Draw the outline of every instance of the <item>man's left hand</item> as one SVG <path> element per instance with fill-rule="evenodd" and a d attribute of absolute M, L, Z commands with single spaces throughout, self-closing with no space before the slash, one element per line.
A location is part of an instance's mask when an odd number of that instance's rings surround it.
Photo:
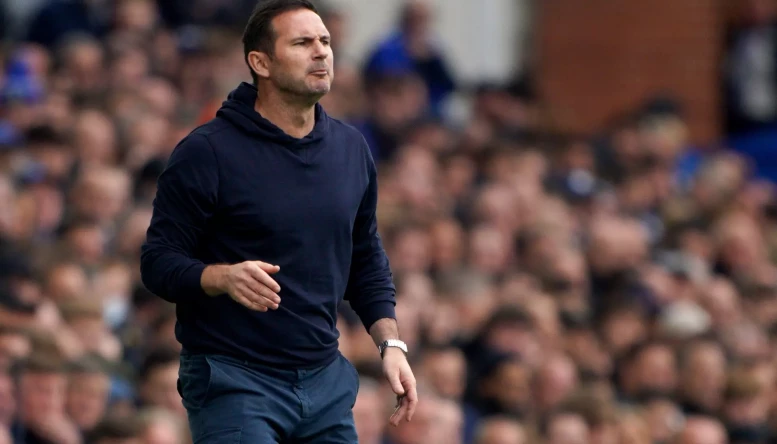
<path fill-rule="evenodd" d="M 416 381 L 406 357 L 403 351 L 397 348 L 389 347 L 384 351 L 383 362 L 383 373 L 389 382 L 392 389 L 397 396 L 398 401 L 396 411 L 390 416 L 390 423 L 396 427 L 404 419 L 410 421 L 416 408 L 418 400 L 416 385 Z"/>

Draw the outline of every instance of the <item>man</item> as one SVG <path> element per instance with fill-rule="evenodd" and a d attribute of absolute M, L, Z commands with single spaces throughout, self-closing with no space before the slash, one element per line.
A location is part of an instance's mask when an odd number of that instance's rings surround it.
<path fill-rule="evenodd" d="M 196 129 L 179 143 L 159 179 L 152 220 L 141 255 L 142 280 L 150 291 L 177 305 L 176 337 L 182 344 L 179 387 L 195 442 L 298 442 L 357 443 L 352 411 L 358 389 L 358 372 L 338 351 L 337 309 L 342 299 L 348 300 L 371 335 L 383 359 L 383 371 L 398 399 L 398 408 L 391 418 L 393 425 L 412 418 L 417 400 L 415 379 L 406 358 L 407 348 L 398 338 L 395 316 L 395 292 L 388 260 L 377 231 L 375 212 L 377 197 L 376 169 L 365 140 L 355 129 L 327 116 L 318 101 L 329 91 L 333 74 L 333 58 L 329 35 L 314 7 L 307 0 L 266 0 L 250 16 L 243 38 L 245 57 L 255 84 L 242 83 L 231 93 L 213 120 Z"/>
<path fill-rule="evenodd" d="M 66 408 L 66 398 L 68 378 L 66 366 L 59 356 L 43 351 L 37 351 L 13 369 L 16 382 L 16 392 L 19 404 L 17 410 L 16 423 L 11 426 L 16 441 L 32 444 L 39 443 L 57 442 L 68 444 L 81 442 L 82 434 L 73 420 L 68 416 Z"/>
<path fill-rule="evenodd" d="M 105 415 L 108 408 L 111 380 L 110 375 L 99 357 L 95 355 L 88 355 L 70 364 L 68 372 L 68 378 L 65 405 L 67 414 L 75 423 L 82 433 L 86 434 L 93 430 Z"/>

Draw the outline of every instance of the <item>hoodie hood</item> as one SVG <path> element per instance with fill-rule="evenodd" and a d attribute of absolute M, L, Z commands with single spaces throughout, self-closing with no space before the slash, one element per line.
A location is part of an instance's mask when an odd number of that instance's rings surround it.
<path fill-rule="evenodd" d="M 325 136 L 328 130 L 328 117 L 319 103 L 315 104 L 315 124 L 313 130 L 303 138 L 299 139 L 289 135 L 258 113 L 254 108 L 257 95 L 257 88 L 253 85 L 243 81 L 236 89 L 229 93 L 227 100 L 223 102 L 221 107 L 217 112 L 216 116 L 225 119 L 244 132 L 256 138 L 270 140 L 285 145 L 305 145 L 318 142 Z"/>

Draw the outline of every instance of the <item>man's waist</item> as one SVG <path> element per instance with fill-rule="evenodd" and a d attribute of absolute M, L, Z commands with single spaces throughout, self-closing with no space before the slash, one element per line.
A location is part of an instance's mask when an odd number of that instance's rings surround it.
<path fill-rule="evenodd" d="M 332 332 L 331 338 L 321 342 L 300 342 L 279 340 L 284 336 L 282 332 L 270 334 L 259 332 L 253 333 L 254 337 L 250 334 L 242 334 L 231 337 L 226 337 L 192 326 L 182 326 L 177 333 L 177 337 L 182 346 L 181 356 L 201 354 L 224 357 L 238 361 L 247 365 L 289 369 L 312 368 L 328 364 L 336 355 L 338 351 L 337 331 Z"/>
<path fill-rule="evenodd" d="M 337 348 L 323 350 L 316 359 L 298 360 L 279 359 L 270 355 L 243 354 L 220 351 L 206 351 L 190 347 L 183 347 L 181 353 L 182 359 L 195 359 L 202 356 L 232 365 L 246 367 L 261 373 L 284 379 L 292 380 L 298 377 L 301 370 L 311 370 L 327 366 L 336 359 L 340 353 Z"/>

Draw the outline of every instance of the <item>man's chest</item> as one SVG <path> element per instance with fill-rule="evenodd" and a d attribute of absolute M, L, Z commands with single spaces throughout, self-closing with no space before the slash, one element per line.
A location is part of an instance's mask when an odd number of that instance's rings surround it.
<path fill-rule="evenodd" d="M 299 235 L 302 230 L 306 233 L 319 232 L 351 230 L 362 198 L 367 187 L 367 176 L 356 160 L 344 156 L 324 159 L 310 165 L 293 156 L 267 156 L 259 159 L 247 159 L 239 164 L 235 163 L 224 169 L 219 185 L 219 203 L 216 216 L 221 228 L 238 232 L 250 231 L 255 236 Z"/>

